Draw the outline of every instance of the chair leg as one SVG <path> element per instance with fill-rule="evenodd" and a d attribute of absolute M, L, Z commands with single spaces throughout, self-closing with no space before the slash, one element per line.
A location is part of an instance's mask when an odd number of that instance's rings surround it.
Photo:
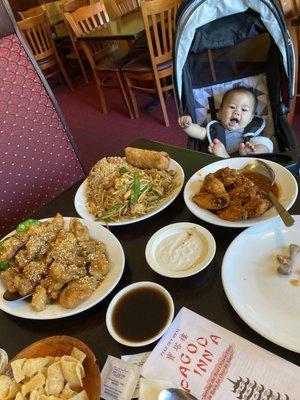
<path fill-rule="evenodd" d="M 99 78 L 95 72 L 94 73 L 94 74 L 98 91 L 101 106 L 103 114 L 107 114 L 107 107 L 105 98 L 103 90 L 101 83 L 101 79 Z"/>
<path fill-rule="evenodd" d="M 74 49 L 75 53 L 80 67 L 86 83 L 88 83 L 88 79 L 82 60 L 80 54 L 76 45 L 75 44 Z"/>
<path fill-rule="evenodd" d="M 134 116 L 136 119 L 139 118 L 139 113 L 137 105 L 136 97 L 133 90 L 131 89 L 130 78 L 127 77 L 126 73 L 124 73 L 124 76 L 126 83 L 130 96 L 133 107 L 134 112 Z"/>
<path fill-rule="evenodd" d="M 158 95 L 163 114 L 166 127 L 168 127 L 170 126 L 165 101 L 163 94 L 163 92 L 161 86 L 160 78 L 155 74 L 155 79 L 157 90 Z"/>
<path fill-rule="evenodd" d="M 57 60 L 62 74 L 66 82 L 71 90 L 73 91 L 74 89 L 68 75 L 62 62 L 60 58 L 56 52 L 56 54 Z"/>
<path fill-rule="evenodd" d="M 117 77 L 122 93 L 123 97 L 125 102 L 131 119 L 134 119 L 134 117 L 132 113 L 131 106 L 127 96 L 125 88 L 123 83 L 121 74 L 120 72 L 116 72 Z"/>

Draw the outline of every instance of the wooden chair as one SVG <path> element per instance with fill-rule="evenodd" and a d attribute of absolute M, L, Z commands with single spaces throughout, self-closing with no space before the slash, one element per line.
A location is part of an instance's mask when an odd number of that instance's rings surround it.
<path fill-rule="evenodd" d="M 112 78 L 116 79 L 120 88 L 131 119 L 133 116 L 129 100 L 126 91 L 124 83 L 122 79 L 121 68 L 128 60 L 128 52 L 119 52 L 117 44 L 113 41 L 89 40 L 81 42 L 83 48 L 86 56 L 91 66 L 97 86 L 101 106 L 103 113 L 107 114 L 107 106 L 103 90 L 104 82 L 104 78 Z M 78 39 L 83 34 L 88 32 L 109 22 L 109 18 L 103 1 L 82 7 L 71 13 L 65 13 L 65 16 L 75 35 Z"/>
<path fill-rule="evenodd" d="M 300 97 L 298 73 L 299 61 L 300 32 L 300 0 L 280 0 L 280 4 L 287 23 L 293 44 L 295 53 L 296 66 L 295 77 L 296 75 L 295 83 L 295 87 L 296 97 Z M 291 110 L 288 115 L 288 123 L 292 124 L 294 116 L 296 104 L 296 99 L 293 99 L 291 106 Z"/>
<path fill-rule="evenodd" d="M 24 11 L 19 11 L 18 13 L 22 20 L 28 18 L 45 12 L 46 10 L 46 6 L 43 4 L 35 7 L 33 7 Z"/>
<path fill-rule="evenodd" d="M 131 12 L 138 10 L 140 7 L 138 0 L 112 0 L 111 4 L 113 9 L 115 13 L 118 17 L 121 17 Z M 148 50 L 147 45 L 147 40 L 145 36 L 143 35 L 144 36 L 134 41 L 130 40 L 127 41 L 129 48 L 138 49 L 142 51 L 146 51 Z"/>
<path fill-rule="evenodd" d="M 139 4 L 138 3 L 136 0 L 112 0 L 111 4 L 114 11 L 117 16 L 121 16 L 133 11 L 137 10 L 139 8 Z"/>
<path fill-rule="evenodd" d="M 300 15 L 300 1 L 298 0 L 280 0 L 280 4 L 283 12 L 286 18 L 292 18 Z"/>
<path fill-rule="evenodd" d="M 71 91 L 73 88 L 67 73 L 58 53 L 53 40 L 49 22 L 45 12 L 42 13 L 17 22 L 17 25 L 33 54 L 35 59 L 39 65 L 45 76 L 48 80 L 53 78 L 55 76 L 59 76 L 61 72 Z"/>
<path fill-rule="evenodd" d="M 81 53 L 83 53 L 83 49 L 80 43 L 78 42 L 70 25 L 64 14 L 67 13 L 71 13 L 80 8 L 89 4 L 88 0 L 69 0 L 71 1 L 64 2 L 60 4 L 60 7 L 64 16 L 64 21 L 67 28 L 68 33 L 69 37 L 69 40 L 65 41 L 59 45 L 62 49 L 70 52 L 66 56 L 67 59 L 71 59 L 75 58 L 78 62 L 86 83 L 88 83 L 88 79 L 83 62 L 81 57 Z"/>
<path fill-rule="evenodd" d="M 142 91 L 148 93 L 157 93 L 159 98 L 166 126 L 170 126 L 164 97 L 164 93 L 173 89 L 173 84 L 167 81 L 171 81 L 173 70 L 172 57 L 173 39 L 177 10 L 181 0 L 153 0 L 141 2 L 141 6 L 150 56 L 146 53 L 142 54 L 124 66 L 122 70 L 132 101 L 135 117 L 138 118 L 139 114 L 135 95 L 135 91 Z M 155 85 L 150 87 L 147 86 L 152 80 Z"/>

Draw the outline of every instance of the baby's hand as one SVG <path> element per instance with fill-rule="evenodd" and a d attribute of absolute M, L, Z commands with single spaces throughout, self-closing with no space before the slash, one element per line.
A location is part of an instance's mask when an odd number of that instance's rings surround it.
<path fill-rule="evenodd" d="M 179 125 L 183 128 L 187 128 L 192 124 L 192 120 L 190 116 L 183 116 L 178 119 L 178 121 Z"/>

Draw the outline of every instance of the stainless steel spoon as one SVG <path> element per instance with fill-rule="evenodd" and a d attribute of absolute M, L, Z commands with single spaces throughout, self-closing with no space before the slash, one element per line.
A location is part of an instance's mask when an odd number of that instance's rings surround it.
<path fill-rule="evenodd" d="M 3 294 L 3 299 L 7 301 L 14 301 L 27 298 L 28 297 L 32 296 L 32 293 L 24 296 L 21 295 L 17 292 L 9 292 L 7 289 Z"/>
<path fill-rule="evenodd" d="M 242 168 L 242 171 L 249 171 L 259 173 L 264 175 L 268 177 L 272 181 L 272 185 L 274 184 L 276 179 L 274 170 L 266 163 L 260 160 L 255 159 Z M 293 218 L 283 206 L 276 197 L 270 190 L 268 194 L 270 200 L 276 209 L 280 217 L 286 226 L 289 227 L 293 225 L 295 221 Z"/>
<path fill-rule="evenodd" d="M 197 400 L 197 398 L 181 389 L 173 388 L 169 388 L 171 389 L 165 389 L 161 391 L 159 395 L 158 400 Z"/>

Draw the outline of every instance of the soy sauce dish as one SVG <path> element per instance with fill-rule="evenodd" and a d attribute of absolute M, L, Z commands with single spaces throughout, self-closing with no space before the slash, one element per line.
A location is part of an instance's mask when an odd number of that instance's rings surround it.
<path fill-rule="evenodd" d="M 111 336 L 119 343 L 132 347 L 145 346 L 157 340 L 165 333 L 172 321 L 174 316 L 174 304 L 171 295 L 165 288 L 158 284 L 146 281 L 142 281 L 127 286 L 114 296 L 108 308 L 106 315 L 106 322 L 107 328 Z"/>

